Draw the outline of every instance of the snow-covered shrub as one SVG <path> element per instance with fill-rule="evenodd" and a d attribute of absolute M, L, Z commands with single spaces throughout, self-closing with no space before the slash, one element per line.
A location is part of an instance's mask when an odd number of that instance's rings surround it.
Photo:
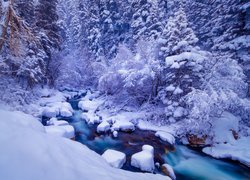
<path fill-rule="evenodd" d="M 247 123 L 249 116 L 250 107 L 250 103 L 248 99 L 246 99 L 247 88 L 247 84 L 245 82 L 245 77 L 242 69 L 237 62 L 237 61 L 227 55 L 223 54 L 217 54 L 213 57 L 209 57 L 210 61 L 206 61 L 204 65 L 206 69 L 206 73 L 203 78 L 203 82 L 200 87 L 200 89 L 194 89 L 183 98 L 187 105 L 189 113 L 189 116 L 187 117 L 189 125 L 187 129 L 197 133 L 201 129 L 205 134 L 204 127 L 208 132 L 213 124 L 212 120 L 215 117 L 220 117 L 223 112 L 227 111 L 233 114 L 241 117 L 244 124 L 248 124 Z"/>
<path fill-rule="evenodd" d="M 76 88 L 90 86 L 95 86 L 97 81 L 96 80 L 96 74 L 93 69 L 93 65 L 92 67 L 94 61 L 88 53 L 83 49 L 79 50 L 76 50 L 69 53 L 65 55 L 60 54 L 60 55 L 54 57 L 53 61 L 50 64 L 51 79 L 53 80 L 56 87 L 63 88 Z"/>
<path fill-rule="evenodd" d="M 142 103 L 143 102 L 156 95 L 158 90 L 158 86 L 161 70 L 159 62 L 156 58 L 155 45 L 151 42 L 140 41 L 137 46 L 136 50 L 137 52 L 135 55 L 126 47 L 122 45 L 120 47 L 117 56 L 110 63 L 106 71 L 99 80 L 99 91 L 109 94 L 126 94 L 136 99 Z"/>

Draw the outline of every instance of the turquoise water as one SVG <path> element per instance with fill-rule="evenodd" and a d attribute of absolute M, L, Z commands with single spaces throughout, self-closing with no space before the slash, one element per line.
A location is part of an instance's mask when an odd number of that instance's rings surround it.
<path fill-rule="evenodd" d="M 136 172 L 140 172 L 140 170 L 131 166 L 130 163 L 131 156 L 135 153 L 139 152 L 144 144 L 152 145 L 155 149 L 155 161 L 161 164 L 167 163 L 172 166 L 178 179 L 197 180 L 250 180 L 250 169 L 237 163 L 217 160 L 205 155 L 201 151 L 191 149 L 182 145 L 176 145 L 175 147 L 171 147 L 168 143 L 162 141 L 154 135 L 154 132 L 137 130 L 132 133 L 119 132 L 118 138 L 113 138 L 110 133 L 102 134 L 98 134 L 96 131 L 96 125 L 87 125 L 84 120 L 81 120 L 80 116 L 82 112 L 77 108 L 78 100 L 71 100 L 70 102 L 75 110 L 74 117 L 67 119 L 70 124 L 74 126 L 76 133 L 76 141 L 80 142 L 99 154 L 103 153 L 108 149 L 114 149 L 125 153 L 127 157 L 127 160 L 125 164 L 122 168 L 123 169 Z M 163 174 L 160 168 L 156 168 L 155 173 Z"/>

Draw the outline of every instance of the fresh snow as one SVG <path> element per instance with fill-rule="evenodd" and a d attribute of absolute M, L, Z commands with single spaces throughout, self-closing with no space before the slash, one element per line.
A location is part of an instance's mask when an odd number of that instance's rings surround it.
<path fill-rule="evenodd" d="M 175 139 L 173 135 L 169 133 L 162 131 L 157 131 L 155 134 L 155 136 L 159 137 L 160 139 L 167 142 L 172 145 L 176 144 L 175 143 Z"/>
<path fill-rule="evenodd" d="M 215 145 L 211 147 L 207 147 L 203 149 L 203 152 L 216 158 L 225 158 L 229 159 L 236 160 L 249 167 L 250 167 L 250 137 L 243 137 L 241 138 L 233 143 L 233 144 L 228 143 L 226 144 L 223 143 L 219 144 L 215 144 Z"/>
<path fill-rule="evenodd" d="M 98 125 L 97 128 L 97 132 L 106 132 L 110 130 L 110 124 L 106 121 L 104 121 Z"/>
<path fill-rule="evenodd" d="M 62 125 L 58 126 L 45 126 L 46 132 L 49 134 L 53 135 L 67 138 L 71 139 L 75 137 L 75 131 L 73 127 L 74 126 L 68 125 Z"/>
<path fill-rule="evenodd" d="M 0 148 L 1 157 L 0 155 L 0 179 L 9 180 L 18 180 L 22 179 L 29 180 L 53 180 L 57 179 L 64 180 L 71 180 L 82 179 L 87 180 L 100 179 L 105 180 L 118 179 L 125 180 L 129 179 L 148 180 L 156 179 L 154 180 L 167 179 L 165 176 L 159 175 L 139 173 L 135 173 L 113 168 L 109 166 L 107 162 L 103 158 L 93 151 L 90 150 L 85 146 L 77 142 L 63 138 L 46 134 L 46 133 L 41 123 L 35 118 L 20 112 L 12 112 L 0 110 L 0 128 L 1 134 L 0 139 L 0 143 L 5 145 Z"/>
<path fill-rule="evenodd" d="M 70 104 L 66 102 L 55 102 L 47 104 L 42 113 L 42 117 L 43 116 L 50 118 L 60 116 L 65 117 L 69 117 L 73 116 L 73 110 Z"/>
<path fill-rule="evenodd" d="M 212 129 L 214 135 L 213 142 L 216 143 L 234 143 L 235 141 L 232 131 L 233 130 L 236 132 L 240 131 L 239 130 L 239 124 L 240 118 L 237 117 L 228 112 L 224 112 L 220 118 L 215 118 L 214 121 L 214 126 L 213 131 Z"/>
<path fill-rule="evenodd" d="M 82 113 L 81 116 L 81 118 L 85 120 L 88 124 L 91 124 L 100 123 L 100 117 L 95 114 L 96 113 L 90 112 L 85 112 L 87 113 Z"/>
<path fill-rule="evenodd" d="M 128 121 L 116 121 L 112 126 L 112 130 L 114 130 L 119 131 L 117 130 L 126 131 L 134 131 L 135 129 L 135 125 L 132 123 Z"/>
<path fill-rule="evenodd" d="M 108 163 L 109 164 L 113 167 L 116 168 L 120 168 L 118 169 L 122 168 L 122 167 L 126 161 L 126 155 L 123 153 L 118 151 L 112 150 L 106 150 L 103 154 L 102 156 Z"/>
<path fill-rule="evenodd" d="M 142 171 L 153 172 L 155 168 L 154 159 L 154 149 L 153 147 L 148 145 L 144 145 L 142 148 L 142 151 L 137 153 L 133 155 L 132 154 L 131 161 L 131 165 L 142 170 Z"/>

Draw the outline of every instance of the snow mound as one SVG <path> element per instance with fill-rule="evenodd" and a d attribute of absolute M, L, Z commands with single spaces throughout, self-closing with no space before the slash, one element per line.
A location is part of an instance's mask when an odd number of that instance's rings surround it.
<path fill-rule="evenodd" d="M 142 171 L 153 172 L 155 168 L 154 161 L 154 149 L 153 147 L 148 145 L 144 145 L 142 148 L 142 151 L 137 153 L 133 155 L 132 154 L 131 161 L 131 165 L 137 168 L 140 168 Z"/>
<path fill-rule="evenodd" d="M 158 137 L 163 141 L 165 141 L 172 145 L 176 144 L 175 143 L 175 137 L 171 134 L 167 132 L 161 131 L 157 131 L 155 134 L 156 137 Z"/>
<path fill-rule="evenodd" d="M 93 112 L 97 110 L 97 109 L 103 102 L 102 100 L 94 99 L 95 100 L 90 101 L 92 100 L 83 100 L 78 103 L 78 107 L 84 111 L 93 111 Z"/>
<path fill-rule="evenodd" d="M 69 123 L 68 122 L 63 120 L 59 120 L 56 118 L 51 118 L 48 122 L 47 120 L 47 125 L 50 126 L 52 125 L 57 126 L 69 125 Z"/>
<path fill-rule="evenodd" d="M 112 167 L 119 168 L 119 169 L 122 168 L 122 167 L 126 161 L 126 155 L 123 153 L 118 151 L 112 150 L 106 150 L 102 156 Z"/>
<path fill-rule="evenodd" d="M 207 147 L 202 150 L 203 152 L 216 158 L 226 158 L 234 160 L 236 160 L 249 167 L 250 167 L 250 137 L 243 137 L 241 138 L 233 143 L 233 144 L 228 143 L 226 144 L 217 144 L 212 147 Z"/>
<path fill-rule="evenodd" d="M 74 112 L 72 107 L 71 106 L 68 102 L 57 102 L 48 104 L 47 105 L 44 109 L 42 113 L 42 116 L 50 118 L 58 116 L 66 117 L 70 117 L 73 116 L 73 112 Z"/>
<path fill-rule="evenodd" d="M 172 180 L 175 180 L 176 178 L 176 176 L 172 167 L 168 164 L 163 164 L 162 166 L 166 169 L 169 176 Z"/>
<path fill-rule="evenodd" d="M 112 129 L 117 131 L 122 130 L 120 131 L 130 132 L 128 131 L 133 131 L 135 130 L 135 126 L 132 122 L 128 121 L 117 121 L 112 125 Z"/>
<path fill-rule="evenodd" d="M 91 124 L 100 123 L 100 120 L 99 115 L 98 117 L 95 113 L 89 112 L 85 113 L 83 113 L 81 114 L 81 118 L 85 120 L 88 124 Z"/>
<path fill-rule="evenodd" d="M 214 136 L 213 141 L 216 143 L 234 143 L 235 141 L 235 139 L 232 131 L 237 132 L 239 131 L 239 123 L 240 119 L 228 112 L 224 112 L 220 118 L 215 118 L 214 121 L 214 127 L 213 132 Z"/>
<path fill-rule="evenodd" d="M 16 111 L 12 112 L 3 110 L 0 109 L 0 121 L 6 121 L 10 123 L 10 124 L 14 123 L 15 124 L 21 128 L 25 128 L 27 127 L 33 130 L 41 132 L 45 132 L 45 128 L 44 127 L 39 121 L 39 120 L 30 115 L 26 114 L 22 112 Z"/>
<path fill-rule="evenodd" d="M 95 179 L 110 180 L 120 179 L 123 180 L 131 179 L 144 180 L 162 180 L 167 178 L 164 176 L 160 175 L 137 173 L 130 172 L 110 167 L 104 159 L 95 152 L 90 150 L 85 146 L 77 142 L 55 136 L 51 136 L 45 133 L 42 124 L 34 118 L 19 112 L 8 112 L 0 110 L 0 130 L 1 134 L 0 139 L 0 143 L 5 145 L 0 147 L 0 179 L 7 180 L 18 180 L 22 179 L 29 180 L 54 180 L 58 179 L 63 180 L 74 180 L 78 179 L 91 180 Z"/>
<path fill-rule="evenodd" d="M 106 121 L 104 121 L 97 126 L 97 131 L 98 133 L 102 132 L 106 132 L 110 130 L 110 124 Z"/>

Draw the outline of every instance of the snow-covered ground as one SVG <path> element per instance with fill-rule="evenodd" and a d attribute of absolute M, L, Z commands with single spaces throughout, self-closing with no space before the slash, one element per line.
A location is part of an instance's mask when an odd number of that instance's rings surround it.
<path fill-rule="evenodd" d="M 203 152 L 216 158 L 226 158 L 239 161 L 240 162 L 250 167 L 250 137 L 241 137 L 239 133 L 239 124 L 240 118 L 236 117 L 230 113 L 226 112 L 224 113 L 223 113 L 221 118 L 215 118 L 214 121 L 214 127 L 212 131 L 213 137 L 213 142 L 211 147 L 207 147 L 203 149 Z"/>
<path fill-rule="evenodd" d="M 141 180 L 150 179 L 168 179 L 168 178 L 160 175 L 137 173 L 128 172 L 110 167 L 106 161 L 101 156 L 90 150 L 85 146 L 81 144 L 67 139 L 46 134 L 44 127 L 36 118 L 21 112 L 12 112 L 4 110 L 0 110 L 0 133 L 1 131 L 0 142 L 2 145 L 0 149 L 0 179 L 9 180 L 20 180 L 18 179 L 32 180 L 36 179 L 39 180 L 56 180 L 54 179 L 68 180 L 87 179 L 85 180 L 100 179 L 106 180 L 115 179 L 143 179 Z"/>

